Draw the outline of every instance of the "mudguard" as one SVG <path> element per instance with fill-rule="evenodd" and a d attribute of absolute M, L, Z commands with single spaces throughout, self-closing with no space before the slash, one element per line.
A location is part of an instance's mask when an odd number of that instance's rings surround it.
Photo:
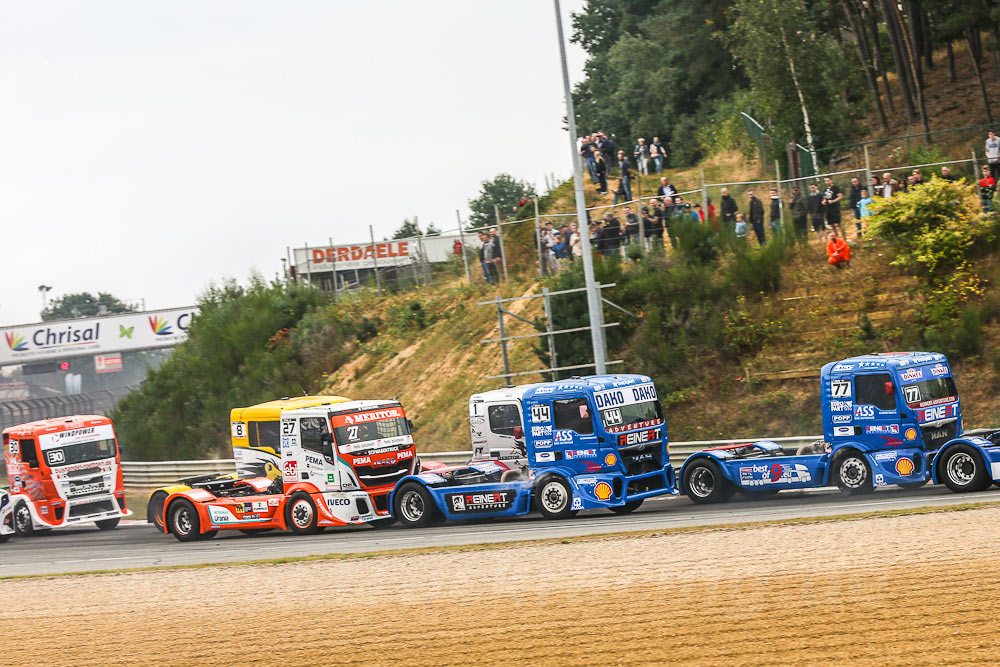
<path fill-rule="evenodd" d="M 930 465 L 931 469 L 931 479 L 936 484 L 940 483 L 938 462 L 942 460 L 949 448 L 957 444 L 965 444 L 975 449 L 981 455 L 994 482 L 1000 482 L 1000 444 L 995 444 L 994 439 L 1000 440 L 1000 432 L 993 432 L 986 437 L 970 436 L 961 436 L 951 440 L 942 445 Z"/>

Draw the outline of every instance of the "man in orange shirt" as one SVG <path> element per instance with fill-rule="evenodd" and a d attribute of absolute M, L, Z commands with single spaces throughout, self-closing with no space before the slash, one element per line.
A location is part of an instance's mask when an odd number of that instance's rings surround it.
<path fill-rule="evenodd" d="M 837 237 L 835 233 L 831 231 L 828 236 L 827 250 L 828 258 L 828 263 L 839 269 L 845 266 L 849 266 L 851 248 L 845 240 Z"/>

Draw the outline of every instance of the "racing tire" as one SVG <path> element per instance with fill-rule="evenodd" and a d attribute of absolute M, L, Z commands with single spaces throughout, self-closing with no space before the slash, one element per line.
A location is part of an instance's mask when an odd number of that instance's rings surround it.
<path fill-rule="evenodd" d="M 195 507 L 191 501 L 182 498 L 175 501 L 170 505 L 167 515 L 167 529 L 178 541 L 189 542 L 204 539 L 201 533 L 200 518 Z"/>
<path fill-rule="evenodd" d="M 106 519 L 95 522 L 98 529 L 104 531 L 115 529 L 119 525 L 120 521 L 120 517 L 114 517 L 112 518 Z"/>
<path fill-rule="evenodd" d="M 164 503 L 168 495 L 165 491 L 160 490 L 154 492 L 149 498 L 147 502 L 147 522 L 155 527 L 158 532 L 163 532 L 163 513 Z"/>
<path fill-rule="evenodd" d="M 396 523 L 397 520 L 395 516 L 390 516 L 386 518 L 368 522 L 366 524 L 376 530 L 383 530 L 389 528 Z"/>
<path fill-rule="evenodd" d="M 30 509 L 26 503 L 22 501 L 16 505 L 13 510 L 11 519 L 15 533 L 18 537 L 27 537 L 33 535 L 35 532 L 31 517 Z"/>
<path fill-rule="evenodd" d="M 835 458 L 832 468 L 832 472 L 835 476 L 837 486 L 844 495 L 859 495 L 871 493 L 874 488 L 871 469 L 863 454 L 853 450 Z"/>
<path fill-rule="evenodd" d="M 400 521 L 401 526 L 405 528 L 414 528 L 423 527 L 434 523 L 441 513 L 429 491 L 423 485 L 416 483 L 407 483 L 396 492 L 393 499 L 393 516 Z"/>
<path fill-rule="evenodd" d="M 939 464 L 939 477 L 951 491 L 956 493 L 985 491 L 993 481 L 979 452 L 969 445 L 958 444 L 949 448 Z"/>
<path fill-rule="evenodd" d="M 534 494 L 535 506 L 544 518 L 552 520 L 569 518 L 575 514 L 572 508 L 573 493 L 569 483 L 561 477 L 556 475 L 549 475 L 540 479 L 534 488 Z"/>
<path fill-rule="evenodd" d="M 288 500 L 284 509 L 286 528 L 293 533 L 300 535 L 312 535 L 318 533 L 318 514 L 315 504 L 310 496 L 306 492 L 296 491 Z"/>
<path fill-rule="evenodd" d="M 731 499 L 737 489 L 723 476 L 720 466 L 713 461 L 706 459 L 698 459 L 685 469 L 682 482 L 682 487 L 685 494 L 696 504 L 703 504 L 725 502 Z"/>
<path fill-rule="evenodd" d="M 643 503 L 644 499 L 640 499 L 628 502 L 623 505 L 609 508 L 614 513 L 621 515 L 629 514 L 637 510 Z"/>

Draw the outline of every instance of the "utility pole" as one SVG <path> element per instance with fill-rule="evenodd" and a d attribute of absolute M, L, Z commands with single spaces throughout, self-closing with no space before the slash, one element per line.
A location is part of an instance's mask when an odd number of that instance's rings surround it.
<path fill-rule="evenodd" d="M 606 370 L 606 353 L 601 313 L 602 305 L 597 289 L 594 273 L 582 177 L 582 166 L 577 144 L 577 134 L 574 109 L 567 64 L 560 6 L 559 0 L 554 0 L 554 4 L 562 70 L 572 162 L 574 173 L 575 199 L 582 250 L 582 255 L 595 369 L 595 374 L 604 374 Z"/>

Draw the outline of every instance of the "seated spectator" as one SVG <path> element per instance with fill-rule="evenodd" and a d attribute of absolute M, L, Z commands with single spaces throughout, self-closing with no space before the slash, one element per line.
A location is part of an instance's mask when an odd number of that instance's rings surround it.
<path fill-rule="evenodd" d="M 849 266 L 850 256 L 850 246 L 845 240 L 838 237 L 835 232 L 831 231 L 828 236 L 827 251 L 828 259 L 828 263 L 838 269 Z"/>
<path fill-rule="evenodd" d="M 749 228 L 747 223 L 744 219 L 744 213 L 735 213 L 735 231 L 736 237 L 745 243 L 749 236 Z"/>

